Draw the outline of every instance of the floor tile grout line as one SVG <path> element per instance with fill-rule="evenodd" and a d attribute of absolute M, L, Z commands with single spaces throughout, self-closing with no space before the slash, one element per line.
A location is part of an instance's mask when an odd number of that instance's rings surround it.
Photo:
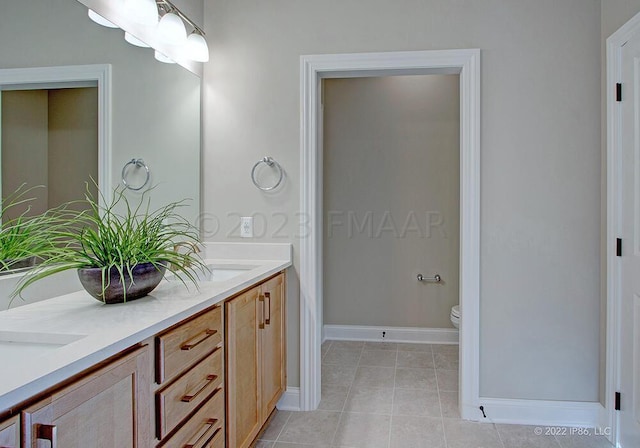
<path fill-rule="evenodd" d="M 499 430 L 496 424 L 492 421 L 491 423 L 493 426 L 498 436 L 500 443 L 502 447 L 503 448 L 505 448 L 505 445 L 503 440 L 502 439 L 502 435 L 501 435 Z"/>
<path fill-rule="evenodd" d="M 442 402 L 440 392 L 440 387 L 438 383 L 438 370 L 435 364 L 435 353 L 432 346 L 431 352 L 432 354 L 432 362 L 433 362 L 436 381 L 436 389 L 438 396 L 438 402 L 440 411 L 440 415 L 441 425 L 444 443 L 444 448 L 448 448 L 448 443 L 444 426 L 444 416 Z"/>
<path fill-rule="evenodd" d="M 292 412 L 289 412 L 289 414 L 282 426 L 282 427 L 278 433 L 278 434 L 273 442 L 274 447 L 275 445 L 278 441 L 287 424 L 291 418 L 293 414 Z"/>
<path fill-rule="evenodd" d="M 391 448 L 392 434 L 393 423 L 394 417 L 394 404 L 396 388 L 396 384 L 395 382 L 396 378 L 396 374 L 398 366 L 398 358 L 399 350 L 396 351 L 396 356 L 394 372 L 393 381 L 393 385 L 391 397 L 391 413 L 389 421 L 388 436 L 388 445 L 387 443 L 388 448 Z"/>
<path fill-rule="evenodd" d="M 356 364 L 356 369 L 353 377 L 348 387 L 346 397 L 342 409 L 339 416 L 337 425 L 333 435 L 330 442 L 330 446 L 335 446 L 335 440 L 343 418 L 345 411 L 345 409 L 351 393 L 351 390 L 355 382 L 355 377 L 356 377 L 361 357 L 364 351 L 365 343 L 363 343 L 358 360 Z"/>

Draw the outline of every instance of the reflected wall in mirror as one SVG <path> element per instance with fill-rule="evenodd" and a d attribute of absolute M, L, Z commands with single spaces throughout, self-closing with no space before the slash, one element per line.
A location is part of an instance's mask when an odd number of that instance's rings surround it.
<path fill-rule="evenodd" d="M 41 185 L 46 188 L 32 189 L 30 195 L 34 199 L 21 207 L 12 207 L 2 218 L 11 221 L 26 212 L 31 216 L 44 213 L 47 209 L 57 207 L 64 203 L 84 198 L 85 185 L 89 185 L 91 193 L 95 196 L 97 192 L 92 179 L 98 180 L 98 85 L 87 87 L 25 88 L 8 88 L 0 91 L 0 170 L 2 201 L 6 202 L 8 196 L 25 184 L 27 187 Z"/>
<path fill-rule="evenodd" d="M 133 159 L 143 159 L 151 171 L 149 185 L 155 186 L 150 195 L 151 209 L 189 197 L 189 205 L 183 209 L 183 214 L 190 222 L 197 223 L 200 201 L 200 78 L 178 65 L 163 64 L 155 60 L 150 50 L 132 46 L 124 40 L 122 30 L 104 28 L 89 20 L 86 7 L 76 0 L 9 0 L 0 3 L 0 69 L 105 64 L 111 65 L 111 129 L 107 129 L 106 144 L 110 157 L 107 183 L 112 188 L 121 183 L 121 171 L 124 165 Z M 0 309 L 4 309 L 2 298 L 10 292 L 10 287 L 3 284 L 0 288 Z M 67 164 L 69 155 L 55 156 L 55 163 Z M 29 171 L 44 170 L 33 159 Z M 134 199 L 143 191 L 126 193 Z"/>

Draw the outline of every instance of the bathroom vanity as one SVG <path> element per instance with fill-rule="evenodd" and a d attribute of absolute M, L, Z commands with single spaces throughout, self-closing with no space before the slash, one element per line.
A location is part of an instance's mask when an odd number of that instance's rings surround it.
<path fill-rule="evenodd" d="M 213 273 L 202 279 L 197 290 L 191 286 L 189 291 L 178 279 L 165 281 L 147 297 L 122 305 L 104 305 L 81 291 L 0 312 L 0 358 L 3 366 L 0 372 L 0 447 L 7 448 L 50 446 L 56 448 L 246 447 L 250 445 L 285 390 L 285 269 L 291 265 L 289 245 L 275 245 L 278 259 L 246 259 L 207 259 Z"/>

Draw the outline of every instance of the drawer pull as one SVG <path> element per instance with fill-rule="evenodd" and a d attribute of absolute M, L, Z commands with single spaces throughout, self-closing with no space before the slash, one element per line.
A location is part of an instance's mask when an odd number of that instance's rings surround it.
<path fill-rule="evenodd" d="M 181 350 L 186 351 L 188 351 L 196 347 L 203 342 L 209 338 L 217 333 L 217 330 L 212 330 L 208 329 L 204 331 L 204 337 L 202 337 L 193 343 L 189 341 L 189 342 L 181 346 Z"/>
<path fill-rule="evenodd" d="M 218 434 L 222 429 L 221 427 L 216 428 L 216 425 L 219 419 L 211 418 L 206 421 L 205 426 L 209 426 L 195 441 L 195 442 L 184 445 L 184 448 L 203 448 L 207 446 Z M 212 430 L 213 432 L 209 437 Z"/>
<path fill-rule="evenodd" d="M 199 394 L 203 391 L 214 381 L 218 378 L 218 376 L 213 374 L 209 374 L 211 375 L 207 375 L 206 379 L 202 382 L 202 384 L 197 390 L 195 393 L 191 394 L 184 395 L 181 399 L 182 402 L 184 402 L 188 403 L 195 399 Z"/>
<path fill-rule="evenodd" d="M 50 448 L 57 448 L 57 427 L 54 425 L 38 424 L 36 431 L 36 439 L 45 440 L 50 441 Z"/>
<path fill-rule="evenodd" d="M 265 324 L 268 325 L 270 325 L 271 312 L 271 295 L 269 292 L 265 292 L 264 295 L 267 300 L 268 298 L 268 316 L 265 320 Z"/>

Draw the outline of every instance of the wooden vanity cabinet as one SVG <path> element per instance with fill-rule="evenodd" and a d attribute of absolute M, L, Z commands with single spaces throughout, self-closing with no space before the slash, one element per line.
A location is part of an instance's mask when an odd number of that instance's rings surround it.
<path fill-rule="evenodd" d="M 228 447 L 241 448 L 249 447 L 264 424 L 284 391 L 286 380 L 284 331 L 285 317 L 284 294 L 284 274 L 280 274 L 256 287 L 226 302 L 225 306 L 227 402 L 227 435 Z"/>
<path fill-rule="evenodd" d="M 22 416 L 24 429 L 23 440 L 23 448 L 151 448 L 153 436 L 149 433 L 150 409 L 150 350 L 148 346 L 143 346 L 72 383 L 24 410 Z"/>
<path fill-rule="evenodd" d="M 19 448 L 20 440 L 20 432 L 19 417 L 15 416 L 4 421 L 0 422 L 0 448 Z"/>
<path fill-rule="evenodd" d="M 225 444 L 224 421 L 225 403 L 223 355 L 224 349 L 223 336 L 222 304 L 217 304 L 200 314 L 169 329 L 156 337 L 156 361 L 155 422 L 158 447 L 169 448 L 224 448 Z"/>

